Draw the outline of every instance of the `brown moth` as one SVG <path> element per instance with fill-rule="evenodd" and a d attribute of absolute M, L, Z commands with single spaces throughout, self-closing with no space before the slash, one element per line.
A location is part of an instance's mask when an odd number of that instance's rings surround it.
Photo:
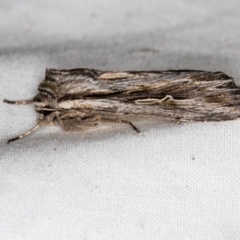
<path fill-rule="evenodd" d="M 38 128 L 47 124 L 57 124 L 61 126 L 63 130 L 70 130 L 75 131 L 84 129 L 95 126 L 100 121 L 105 122 L 128 123 L 137 133 L 140 130 L 132 123 L 125 118 L 128 117 L 157 117 L 163 119 L 172 120 L 177 122 L 188 121 L 219 121 L 236 119 L 240 117 L 240 88 L 236 86 L 232 78 L 221 72 L 212 72 L 193 70 L 144 71 L 127 71 L 115 72 L 81 68 L 79 69 L 64 70 L 46 69 L 45 79 L 40 84 L 38 88 L 39 92 L 33 99 L 22 101 L 14 101 L 4 100 L 4 102 L 14 104 L 23 104 L 34 103 L 35 111 L 39 113 L 39 117 L 35 126 L 25 133 L 15 138 L 8 140 L 10 142 L 20 139 L 30 134 Z"/>

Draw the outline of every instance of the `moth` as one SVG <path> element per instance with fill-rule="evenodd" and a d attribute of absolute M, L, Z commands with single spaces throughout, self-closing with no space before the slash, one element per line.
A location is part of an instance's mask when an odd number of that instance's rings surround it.
<path fill-rule="evenodd" d="M 236 86 L 232 78 L 222 72 L 211 72 L 195 70 L 140 71 L 104 71 L 82 68 L 78 69 L 64 70 L 47 69 L 45 75 L 45 79 L 39 84 L 38 89 L 39 93 L 33 98 L 29 100 L 17 101 L 4 100 L 4 102 L 12 104 L 26 104 L 33 103 L 35 110 L 39 115 L 36 125 L 28 131 L 14 138 L 8 140 L 8 143 L 22 138 L 27 136 L 40 127 L 44 125 L 60 125 L 63 130 L 70 131 L 79 131 L 95 126 L 100 122 L 111 122 L 128 124 L 137 132 L 141 131 L 130 121 L 130 117 L 155 117 L 176 122 L 193 121 L 216 121 L 233 120 L 240 117 L 240 88 Z"/>

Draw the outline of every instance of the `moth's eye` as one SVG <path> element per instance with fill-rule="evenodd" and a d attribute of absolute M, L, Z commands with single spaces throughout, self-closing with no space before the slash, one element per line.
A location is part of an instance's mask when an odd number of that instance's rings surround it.
<path fill-rule="evenodd" d="M 33 98 L 33 102 L 42 102 L 43 100 L 41 96 L 39 95 L 38 95 Z"/>
<path fill-rule="evenodd" d="M 45 99 L 44 96 L 43 96 L 39 94 L 37 95 L 33 98 L 33 102 L 38 103 L 36 102 L 40 103 L 38 102 L 44 102 Z"/>

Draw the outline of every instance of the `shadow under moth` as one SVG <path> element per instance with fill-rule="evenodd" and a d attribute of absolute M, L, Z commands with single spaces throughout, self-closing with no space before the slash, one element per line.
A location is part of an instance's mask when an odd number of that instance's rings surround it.
<path fill-rule="evenodd" d="M 12 104 L 23 104 L 34 103 L 35 111 L 40 114 L 36 125 L 28 131 L 12 139 L 8 140 L 8 143 L 22 138 L 30 134 L 38 128 L 44 125 L 52 124 L 56 124 L 61 126 L 63 130 L 70 131 L 77 131 L 96 126 L 100 122 L 111 122 L 128 124 L 137 132 L 141 131 L 132 123 L 128 117 L 155 117 L 177 122 L 188 121 L 216 121 L 233 120 L 240 117 L 240 88 L 236 86 L 232 78 L 221 72 L 212 72 L 193 70 L 142 71 L 122 71 L 118 72 L 79 68 L 80 69 L 63 70 L 47 69 L 45 75 L 45 79 L 39 84 L 38 89 L 39 92 L 33 99 L 20 101 L 16 101 L 4 100 L 4 102 Z"/>

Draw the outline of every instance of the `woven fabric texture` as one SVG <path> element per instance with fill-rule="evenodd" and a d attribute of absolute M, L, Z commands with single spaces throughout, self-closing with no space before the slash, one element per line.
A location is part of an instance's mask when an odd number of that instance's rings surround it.
<path fill-rule="evenodd" d="M 81 133 L 67 133 L 56 127 L 43 127 L 30 136 L 11 144 L 6 144 L 7 139 L 14 137 L 32 127 L 37 117 L 32 105 L 19 106 L 0 103 L 0 240 L 7 240 L 64 240 L 95 239 L 102 240 L 111 239 L 115 240 L 134 239 L 143 240 L 160 239 L 169 240 L 174 239 L 215 240 L 240 239 L 240 120 L 215 123 L 185 123 L 179 125 L 171 122 L 142 120 L 135 123 L 142 133 L 136 134 L 129 126 L 112 124 Z M 222 71 L 235 78 L 236 83 L 240 86 L 240 27 L 239 2 L 234 0 L 223 1 L 151 0 L 146 1 L 108 0 L 78 0 L 6 1 L 0 0 L 0 7 L 0 83 L 1 99 L 29 99 L 37 93 L 37 85 L 44 79 L 45 68 L 75 68 L 82 67 L 106 70 L 153 70 L 176 69 L 198 69 L 212 71 Z"/>

